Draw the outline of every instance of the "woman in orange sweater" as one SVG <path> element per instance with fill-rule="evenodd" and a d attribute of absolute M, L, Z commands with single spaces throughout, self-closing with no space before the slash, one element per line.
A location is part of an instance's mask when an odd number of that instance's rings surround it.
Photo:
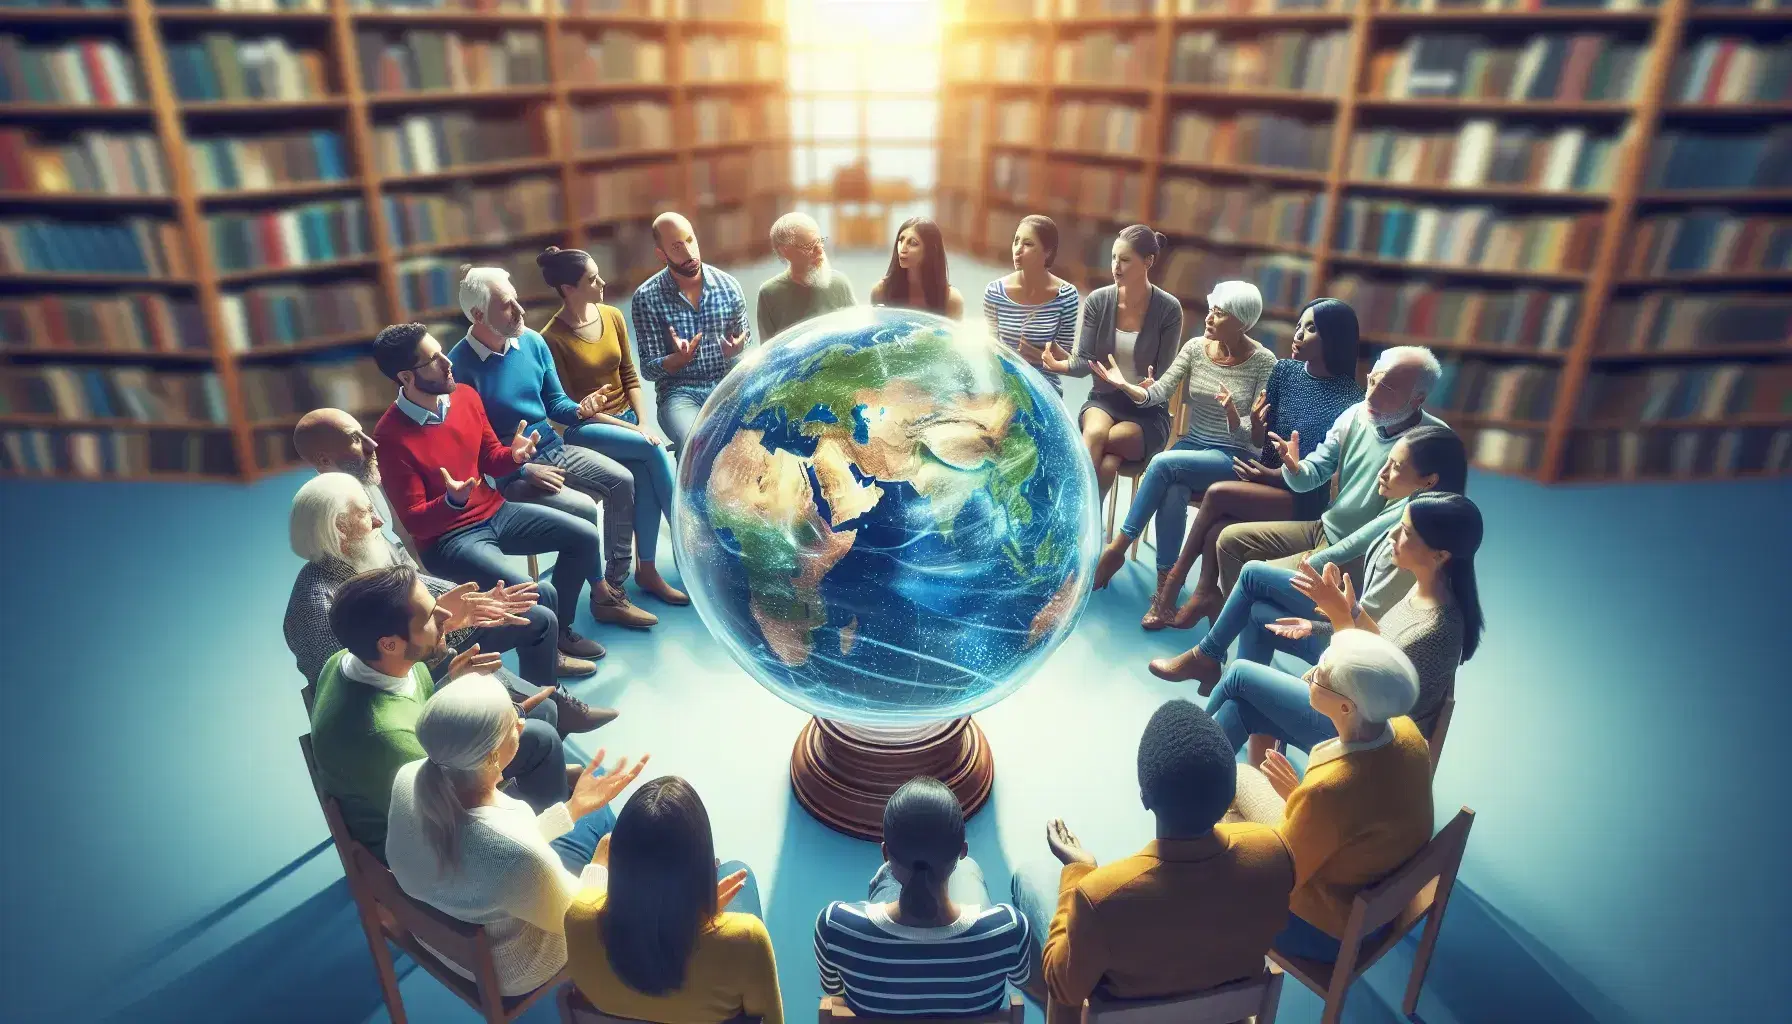
<path fill-rule="evenodd" d="M 551 352 L 558 376 L 568 395 L 579 399 L 582 422 L 565 430 L 564 442 L 598 451 L 623 464 L 632 474 L 635 486 L 635 580 L 640 589 L 671 605 L 688 605 L 688 597 L 661 577 L 655 563 L 661 518 L 670 513 L 674 489 L 671 458 L 662 439 L 645 428 L 645 404 L 621 311 L 603 302 L 605 283 L 593 258 L 584 251 L 549 247 L 535 259 L 546 283 L 562 296 L 562 306 L 541 332 Z"/>

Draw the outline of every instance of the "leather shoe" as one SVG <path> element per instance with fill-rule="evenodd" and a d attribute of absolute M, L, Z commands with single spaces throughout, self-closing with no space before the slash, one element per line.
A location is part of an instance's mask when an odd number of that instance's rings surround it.
<path fill-rule="evenodd" d="M 619 712 L 610 708 L 595 708 L 586 704 L 562 689 L 557 689 L 550 699 L 556 704 L 558 711 L 558 730 L 563 737 L 572 734 L 590 732 L 616 719 Z"/>
<path fill-rule="evenodd" d="M 593 616 L 598 622 L 640 630 L 648 629 L 659 622 L 657 616 L 633 604 L 620 588 L 605 582 L 600 587 L 594 583 L 590 603 Z"/>
<path fill-rule="evenodd" d="M 574 657 L 562 653 L 557 655 L 555 674 L 557 678 L 580 678 L 594 674 L 597 668 L 593 661 Z"/>
<path fill-rule="evenodd" d="M 605 649 L 597 642 L 585 637 L 568 627 L 562 626 L 559 634 L 557 647 L 561 655 L 593 660 L 600 659 L 605 656 Z"/>

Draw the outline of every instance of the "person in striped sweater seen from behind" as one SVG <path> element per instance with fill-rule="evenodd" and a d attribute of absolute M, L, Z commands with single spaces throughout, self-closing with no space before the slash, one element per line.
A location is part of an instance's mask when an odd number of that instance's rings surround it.
<path fill-rule="evenodd" d="M 937 779 L 922 777 L 907 782 L 887 801 L 883 825 L 885 862 L 871 881 L 867 902 L 833 902 L 817 917 L 815 950 L 824 993 L 843 997 L 853 1013 L 865 1016 L 959 1017 L 995 1012 L 1005 1004 L 1008 982 L 1025 983 L 1031 946 L 1028 920 L 1012 906 L 992 903 L 979 866 L 967 854 L 963 812 L 955 794 Z"/>

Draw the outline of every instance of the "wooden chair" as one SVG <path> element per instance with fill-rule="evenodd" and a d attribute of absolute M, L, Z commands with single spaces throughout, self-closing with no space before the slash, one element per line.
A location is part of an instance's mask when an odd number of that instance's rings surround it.
<path fill-rule="evenodd" d="M 1081 1024 L 1226 1024 L 1249 1020 L 1257 1024 L 1274 1024 L 1284 979 L 1283 971 L 1272 963 L 1266 963 L 1264 972 L 1257 977 L 1230 983 L 1189 995 L 1154 999 L 1119 1000 L 1096 994 L 1084 1002 Z"/>
<path fill-rule="evenodd" d="M 595 1009 L 573 985 L 569 982 L 560 987 L 557 999 L 562 1024 L 645 1024 L 635 1019 L 614 1016 Z M 722 1024 L 762 1024 L 762 1017 L 738 1016 Z"/>
<path fill-rule="evenodd" d="M 1431 736 L 1428 740 L 1433 776 L 1435 776 L 1455 705 L 1454 696 L 1446 697 L 1441 707 Z"/>
<path fill-rule="evenodd" d="M 1339 1024 L 1349 986 L 1421 922 L 1425 924 L 1402 1005 L 1403 1012 L 1415 1022 L 1418 998 L 1433 954 L 1442 919 L 1459 870 L 1475 812 L 1465 807 L 1410 860 L 1386 879 L 1355 896 L 1341 943 L 1341 955 L 1334 965 L 1285 955 L 1274 949 L 1268 954 L 1273 962 L 1325 1000 L 1321 1024 Z M 1393 923 L 1385 938 L 1365 947 L 1364 938 L 1389 921 Z"/>
<path fill-rule="evenodd" d="M 406 895 L 388 868 L 349 834 L 337 801 L 321 788 L 310 734 L 300 737 L 300 746 L 334 844 L 342 862 L 359 918 L 372 955 L 391 1024 L 408 1024 L 388 941 L 397 946 L 492 1024 L 509 1024 L 566 978 L 564 970 L 541 986 L 522 996 L 502 996 L 489 940 L 483 928 L 456 920 Z M 470 980 L 448 967 L 441 957 L 452 958 L 454 963 L 471 965 L 475 978 Z"/>
<path fill-rule="evenodd" d="M 843 997 L 825 995 L 820 1001 L 818 1024 L 843 1024 L 854 1021 L 864 1024 L 1023 1024 L 1025 1004 L 1023 997 L 1017 993 L 1011 993 L 1007 1006 L 1000 1010 L 980 1016 L 924 1018 L 912 1017 L 890 1018 L 866 1017 L 857 1015 L 848 1008 Z"/>

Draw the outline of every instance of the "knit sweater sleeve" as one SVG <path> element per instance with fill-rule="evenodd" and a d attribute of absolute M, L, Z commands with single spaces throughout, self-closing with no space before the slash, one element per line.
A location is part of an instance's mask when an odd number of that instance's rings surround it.
<path fill-rule="evenodd" d="M 1406 502 L 1402 500 L 1391 504 L 1367 523 L 1342 539 L 1320 550 L 1309 558 L 1314 569 L 1322 572 L 1327 564 L 1336 563 L 1341 565 L 1364 556 L 1371 547 L 1400 521 L 1404 513 Z M 1359 580 L 1355 582 L 1360 586 L 1363 581 Z"/>
<path fill-rule="evenodd" d="M 582 887 L 603 888 L 608 880 L 600 866 L 590 864 L 580 876 L 574 876 L 551 853 L 545 857 L 535 846 L 519 842 L 506 835 L 494 841 L 492 859 L 483 868 L 503 881 L 497 891 L 497 909 L 551 934 L 563 934 L 566 911 Z"/>
<path fill-rule="evenodd" d="M 730 932 L 730 959 L 738 973 L 738 986 L 743 1016 L 762 1018 L 763 1024 L 783 1024 L 784 1018 L 773 945 L 765 925 L 757 918 L 748 914 L 725 914 L 724 921 Z"/>
<path fill-rule="evenodd" d="M 1086 377 L 1091 374 L 1090 363 L 1091 354 L 1095 349 L 1097 340 L 1095 336 L 1100 318 L 1099 305 L 1105 300 L 1106 291 L 1096 291 L 1084 302 L 1080 317 L 1080 325 L 1065 375 L 1076 377 Z"/>
<path fill-rule="evenodd" d="M 641 388 L 641 379 L 636 368 L 628 329 L 619 309 L 605 306 L 604 315 L 611 325 L 619 351 L 618 375 L 624 392 L 624 404 L 626 404 L 626 393 Z"/>
<path fill-rule="evenodd" d="M 1147 366 L 1167 367 L 1173 363 L 1181 343 L 1184 320 L 1184 311 L 1179 301 L 1160 290 L 1157 294 L 1169 300 L 1163 305 L 1164 312 L 1158 325 L 1158 334 L 1154 360 Z"/>
<path fill-rule="evenodd" d="M 1278 830 L 1294 859 L 1296 890 L 1308 884 L 1340 849 L 1344 839 L 1338 808 L 1331 806 L 1324 787 L 1309 775 L 1290 795 L 1285 806 L 1283 820 Z"/>
<path fill-rule="evenodd" d="M 409 532 L 414 535 L 437 536 L 460 514 L 460 510 L 448 503 L 445 492 L 432 497 L 423 473 L 437 473 L 437 468 L 419 466 L 393 435 L 380 431 L 376 426 L 375 439 L 381 446 L 381 464 L 382 486 L 394 511 Z M 482 427 L 489 434 L 489 423 Z M 483 411 L 479 417 L 483 425 Z"/>
<path fill-rule="evenodd" d="M 1062 351 L 1070 351 L 1076 342 L 1080 297 L 1074 286 L 1066 282 L 1060 290 L 1057 301 L 1061 303 L 1063 307 L 1058 318 L 1053 340 Z"/>
<path fill-rule="evenodd" d="M 492 427 L 485 407 L 477 392 L 471 388 L 464 385 L 455 389 L 451 402 L 468 402 L 474 412 L 481 432 L 478 462 L 479 470 L 495 479 L 501 479 L 517 471 L 517 465 L 512 455 L 511 448 L 500 442 Z"/>
<path fill-rule="evenodd" d="M 1149 406 L 1163 405 L 1178 390 L 1189 373 L 1194 359 L 1205 354 L 1201 351 L 1203 340 L 1197 337 L 1184 342 L 1168 369 L 1147 391 L 1146 398 L 1142 405 Z"/>
<path fill-rule="evenodd" d="M 525 332 L 524 337 L 529 345 L 530 351 L 540 368 L 541 378 L 541 397 L 548 418 L 565 426 L 577 425 L 580 421 L 578 403 L 570 397 L 565 390 L 553 356 L 545 340 L 536 332 Z"/>

